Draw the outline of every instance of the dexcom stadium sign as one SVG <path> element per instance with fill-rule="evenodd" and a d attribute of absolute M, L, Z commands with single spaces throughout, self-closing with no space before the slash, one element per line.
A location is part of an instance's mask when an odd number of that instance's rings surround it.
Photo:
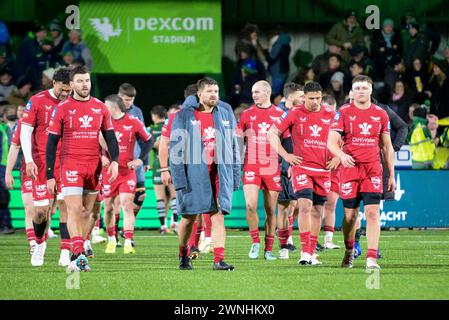
<path fill-rule="evenodd" d="M 81 26 L 84 41 L 88 44 L 94 59 L 93 71 L 99 73 L 221 73 L 221 6 L 219 1 L 186 1 L 182 0 L 174 1 L 121 1 L 103 2 L 86 0 L 81 2 L 80 9 Z"/>

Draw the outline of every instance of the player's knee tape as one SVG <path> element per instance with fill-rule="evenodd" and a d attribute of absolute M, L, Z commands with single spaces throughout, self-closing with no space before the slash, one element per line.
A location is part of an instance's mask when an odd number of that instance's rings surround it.
<path fill-rule="evenodd" d="M 379 205 L 382 197 L 382 195 L 381 193 L 377 193 L 365 192 L 360 194 L 364 203 L 364 205 Z"/>
<path fill-rule="evenodd" d="M 316 205 L 323 206 L 326 201 L 327 201 L 327 197 L 326 196 L 322 196 L 315 193 L 313 193 L 313 203 L 314 207 Z"/>
<path fill-rule="evenodd" d="M 311 189 L 305 189 L 294 193 L 294 199 L 298 199 L 303 198 L 308 199 L 312 201 L 313 201 L 313 190 Z"/>
<path fill-rule="evenodd" d="M 352 199 L 342 199 L 344 209 L 345 208 L 350 209 L 354 209 L 359 207 L 360 205 L 360 199 L 354 198 L 350 198 Z"/>
<path fill-rule="evenodd" d="M 143 204 L 144 200 L 146 196 L 146 192 L 145 188 L 137 188 L 136 191 L 134 199 L 134 204 L 137 206 L 141 207 Z"/>

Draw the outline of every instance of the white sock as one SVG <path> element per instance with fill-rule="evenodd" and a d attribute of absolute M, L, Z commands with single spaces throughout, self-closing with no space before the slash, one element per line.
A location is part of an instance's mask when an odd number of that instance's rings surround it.
<path fill-rule="evenodd" d="M 325 231 L 325 243 L 330 242 L 332 242 L 333 238 L 333 232 L 329 231 Z"/>
<path fill-rule="evenodd" d="M 125 239 L 125 246 L 127 244 L 132 245 L 132 242 L 131 241 L 133 240 L 129 239 Z"/>
<path fill-rule="evenodd" d="M 31 240 L 29 243 L 30 246 L 34 246 L 38 244 L 37 243 L 35 240 Z"/>
<path fill-rule="evenodd" d="M 291 236 L 289 236 L 287 242 L 289 244 L 293 244 L 293 237 Z"/>
<path fill-rule="evenodd" d="M 113 242 L 116 243 L 116 239 L 115 236 L 108 236 L 108 240 L 109 242 Z"/>
<path fill-rule="evenodd" d="M 84 248 L 86 249 L 91 248 L 91 245 L 90 240 L 85 240 L 84 243 Z"/>

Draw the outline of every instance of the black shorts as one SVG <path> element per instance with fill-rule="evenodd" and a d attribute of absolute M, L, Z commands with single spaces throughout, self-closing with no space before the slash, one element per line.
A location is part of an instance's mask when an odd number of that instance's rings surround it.
<path fill-rule="evenodd" d="M 291 181 L 287 176 L 281 173 L 280 178 L 281 176 L 281 182 L 282 190 L 279 194 L 278 198 L 278 202 L 290 201 L 295 200 L 293 188 Z"/>

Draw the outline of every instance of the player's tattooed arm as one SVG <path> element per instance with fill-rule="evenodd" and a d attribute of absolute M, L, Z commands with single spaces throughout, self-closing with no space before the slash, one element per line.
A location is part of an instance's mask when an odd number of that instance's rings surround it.
<path fill-rule="evenodd" d="M 356 164 L 355 163 L 354 159 L 349 155 L 343 152 L 340 147 L 340 140 L 341 136 L 339 132 L 331 130 L 329 133 L 327 146 L 329 151 L 340 159 L 341 164 L 345 167 L 352 167 Z"/>
<path fill-rule="evenodd" d="M 269 130 L 267 134 L 268 139 L 272 148 L 286 161 L 292 165 L 298 165 L 302 162 L 302 157 L 287 152 L 282 145 L 280 138 L 280 137 L 282 133 L 279 129 L 274 126 L 272 126 Z"/>
<path fill-rule="evenodd" d="M 392 192 L 395 188 L 395 181 L 394 176 L 395 178 L 394 167 L 394 151 L 389 133 L 382 133 L 380 139 L 380 143 L 385 162 L 387 167 L 389 171 L 388 187 L 388 191 Z"/>

